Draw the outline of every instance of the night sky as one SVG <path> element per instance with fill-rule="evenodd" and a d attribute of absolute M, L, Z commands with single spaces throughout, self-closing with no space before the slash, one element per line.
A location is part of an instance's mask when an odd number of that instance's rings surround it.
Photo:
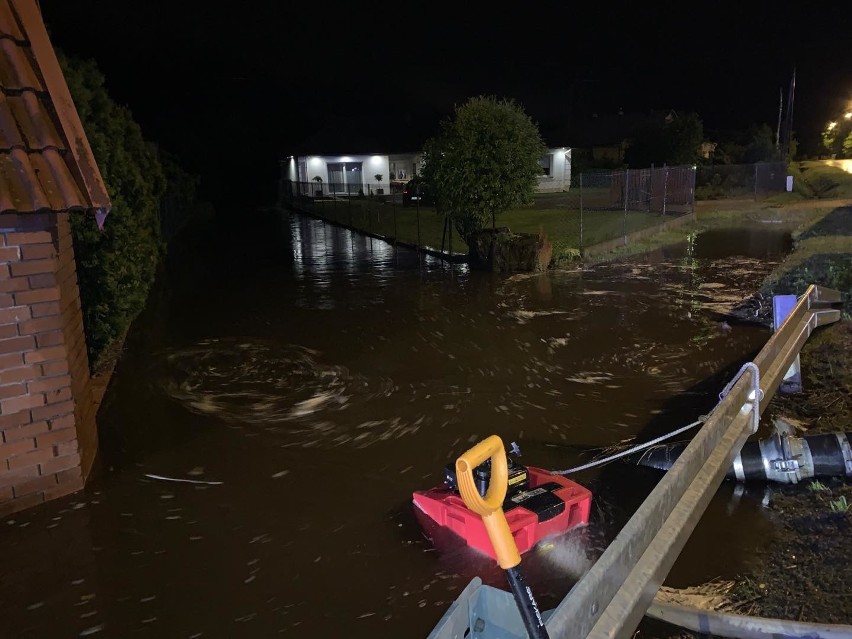
<path fill-rule="evenodd" d="M 508 12 L 489 2 L 481 10 L 461 9 L 463 3 L 292 3 L 266 0 L 224 5 L 217 3 L 41 0 L 42 12 L 54 45 L 74 56 L 94 58 L 106 76 L 111 97 L 130 108 L 146 136 L 179 155 L 188 169 L 200 174 L 210 196 L 234 198 L 252 189 L 251 202 L 273 198 L 278 158 L 289 154 L 393 152 L 419 149 L 456 105 L 477 94 L 514 98 L 538 124 L 548 145 L 572 146 L 571 131 L 591 115 L 659 109 L 698 112 L 711 139 L 758 122 L 775 126 L 780 88 L 787 89 L 794 66 L 797 70 L 794 129 L 806 150 L 824 124 L 841 112 L 852 97 L 852 8 L 848 2 L 753 3 L 749 2 L 606 2 L 510 3 Z"/>

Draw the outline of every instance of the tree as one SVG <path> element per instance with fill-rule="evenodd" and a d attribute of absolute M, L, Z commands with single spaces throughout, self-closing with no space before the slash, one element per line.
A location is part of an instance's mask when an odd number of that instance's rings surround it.
<path fill-rule="evenodd" d="M 825 149 L 832 157 L 848 157 L 852 156 L 852 146 L 847 145 L 847 141 L 852 135 L 852 121 L 844 118 L 836 122 L 829 123 L 822 133 L 822 138 Z"/>
<path fill-rule="evenodd" d="M 744 162 L 749 164 L 759 162 L 763 162 L 777 160 L 779 154 L 775 147 L 773 130 L 765 123 L 758 126 L 752 126 L 749 132 L 749 141 L 744 151 L 743 158 Z"/>
<path fill-rule="evenodd" d="M 96 369 L 100 357 L 111 344 L 122 337 L 132 321 L 144 307 L 165 247 L 162 241 L 159 216 L 160 197 L 166 186 L 163 172 L 155 150 L 143 138 L 141 130 L 128 109 L 115 103 L 105 89 L 103 76 L 93 61 L 74 60 L 57 51 L 64 75 L 113 205 L 102 232 L 93 220 L 81 215 L 72 215 L 71 222 L 84 325 L 90 363 Z"/>
<path fill-rule="evenodd" d="M 494 225 L 497 215 L 508 208 L 528 202 L 533 194 L 541 169 L 539 161 L 546 151 L 537 126 L 513 100 L 478 96 L 455 108 L 454 117 L 443 122 L 440 134 L 426 142 L 423 152 L 422 177 L 431 193 L 435 195 L 437 208 L 450 217 L 458 233 L 466 242 L 488 224 Z"/>
<path fill-rule="evenodd" d="M 852 157 L 852 132 L 850 132 L 848 136 L 844 140 L 842 148 L 845 157 Z"/>
<path fill-rule="evenodd" d="M 687 113 L 682 115 L 671 114 L 656 121 L 650 121 L 637 132 L 626 152 L 625 159 L 631 168 L 644 168 L 653 164 L 657 165 L 668 164 L 673 165 L 692 164 L 697 162 L 704 137 L 703 123 L 696 113 Z"/>

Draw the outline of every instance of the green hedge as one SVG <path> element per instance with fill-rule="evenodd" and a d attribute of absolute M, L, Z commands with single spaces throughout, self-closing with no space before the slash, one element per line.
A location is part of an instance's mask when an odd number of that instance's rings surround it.
<path fill-rule="evenodd" d="M 107 349 L 123 337 L 132 321 L 144 307 L 165 250 L 160 217 L 161 199 L 169 186 L 155 147 L 144 139 L 140 128 L 127 108 L 116 103 L 109 96 L 104 85 L 104 77 L 93 61 L 72 59 L 58 51 L 61 66 L 112 202 L 112 209 L 101 232 L 89 215 L 72 215 L 72 231 L 90 366 L 97 371 Z M 170 174 L 181 174 L 172 167 Z"/>

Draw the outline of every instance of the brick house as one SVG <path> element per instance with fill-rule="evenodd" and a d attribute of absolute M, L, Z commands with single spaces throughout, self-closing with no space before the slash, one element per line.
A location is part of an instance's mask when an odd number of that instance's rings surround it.
<path fill-rule="evenodd" d="M 0 517 L 80 489 L 92 467 L 97 449 L 96 413 L 89 372 L 69 217 L 93 212 L 101 224 L 110 209 L 109 198 L 44 25 L 36 0 L 0 0 L 0 434 Z"/>

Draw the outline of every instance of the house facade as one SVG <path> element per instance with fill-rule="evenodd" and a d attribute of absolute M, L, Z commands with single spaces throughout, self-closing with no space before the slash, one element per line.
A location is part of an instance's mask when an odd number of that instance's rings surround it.
<path fill-rule="evenodd" d="M 290 156 L 281 161 L 281 183 L 289 182 L 295 194 L 313 197 L 367 195 L 371 193 L 392 193 L 400 191 L 411 178 L 419 173 L 422 163 L 422 153 L 412 153 Z M 571 149 L 566 147 L 549 148 L 539 161 L 541 172 L 538 178 L 537 192 L 567 191 L 571 182 Z"/>
<path fill-rule="evenodd" d="M 88 363 L 70 222 L 70 215 L 92 215 L 102 224 L 112 205 L 51 43 L 36 0 L 0 0 L 0 261 L 0 517 L 80 490 L 91 469 L 97 452 L 96 401 Z"/>
<path fill-rule="evenodd" d="M 418 153 L 403 153 L 399 154 L 361 154 L 290 156 L 281 162 L 281 179 L 291 182 L 298 194 L 312 196 L 343 196 L 376 193 L 392 193 L 418 173 L 422 160 L 422 155 Z"/>

